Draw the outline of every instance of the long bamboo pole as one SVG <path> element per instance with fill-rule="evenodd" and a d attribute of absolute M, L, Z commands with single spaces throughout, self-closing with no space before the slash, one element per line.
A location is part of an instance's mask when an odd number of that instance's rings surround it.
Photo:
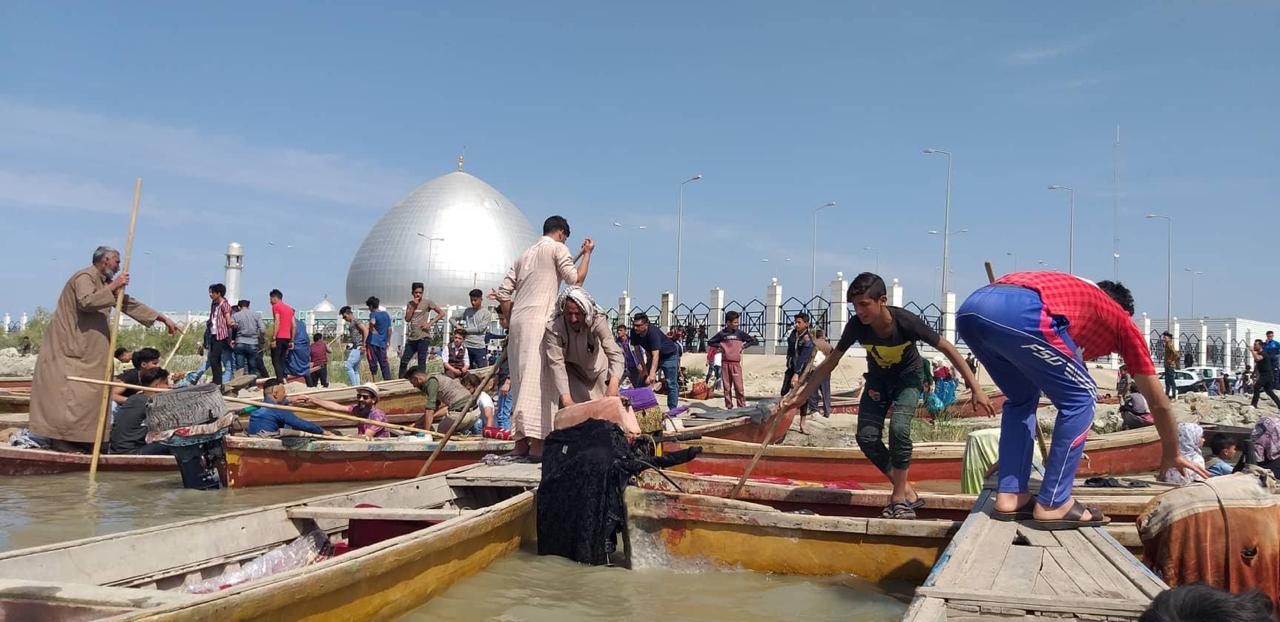
<path fill-rule="evenodd" d="M 179 348 L 189 329 L 194 323 L 189 321 L 180 334 L 179 338 L 171 350 L 166 357 L 161 368 L 168 369 L 169 365 Z"/>
<path fill-rule="evenodd" d="M 365 424 L 371 423 L 369 419 L 343 413 L 318 409 L 312 409 L 281 404 L 270 403 L 227 396 L 222 397 L 228 402 L 244 405 L 275 409 L 321 417 L 330 417 Z M 171 389 L 150 387 L 119 382 L 98 380 L 68 375 L 67 380 L 71 381 L 150 392 L 163 392 Z M 381 427 L 397 430 L 413 434 L 424 433 L 437 437 L 443 436 L 436 432 L 387 422 L 372 422 Z"/>
<path fill-rule="evenodd" d="M 473 391 L 469 399 L 467 407 L 454 419 L 449 429 L 418 473 L 417 477 L 421 477 L 426 474 L 438 456 L 452 437 L 467 413 L 474 408 L 480 394 L 501 366 L 507 353 L 507 340 L 504 339 L 502 348 L 494 364 L 489 368 L 488 372 Z"/>
<path fill-rule="evenodd" d="M 780 409 L 773 417 L 766 434 L 743 473 L 729 494 L 729 499 L 736 499 L 758 462 L 769 445 L 779 423 L 784 418 L 784 414 Z M 811 355 L 802 372 L 798 383 L 780 400 L 779 405 L 799 391 L 808 380 L 814 365 L 815 356 Z M 804 408 L 801 404 L 796 408 Z"/>
<path fill-rule="evenodd" d="M 110 388 L 104 386 L 90 465 L 89 476 L 91 482 L 96 481 L 96 473 L 101 451 L 102 440 L 105 430 L 110 394 Z M 115 358 L 109 355 L 115 350 L 126 287 L 122 286 L 117 290 L 114 311 L 111 322 L 107 361 L 104 372 L 104 380 L 109 381 L 113 375 Z M 120 273 L 127 274 L 129 270 L 132 247 L 140 200 L 142 180 L 139 176 L 136 181 L 126 244 Z"/>

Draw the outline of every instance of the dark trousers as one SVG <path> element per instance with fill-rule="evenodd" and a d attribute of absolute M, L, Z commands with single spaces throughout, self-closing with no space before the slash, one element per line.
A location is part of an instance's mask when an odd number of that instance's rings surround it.
<path fill-rule="evenodd" d="M 1166 366 L 1164 376 L 1165 392 L 1168 397 L 1172 398 L 1176 398 L 1177 392 L 1174 369 Z"/>
<path fill-rule="evenodd" d="M 1279 410 L 1280 408 L 1280 399 L 1274 391 L 1274 383 L 1271 378 L 1263 377 L 1270 374 L 1259 374 L 1259 377 L 1255 384 L 1252 397 L 1252 406 L 1257 407 L 1259 400 L 1260 394 L 1264 392 L 1271 398 Z"/>
<path fill-rule="evenodd" d="M 256 344 L 236 343 L 233 348 L 235 356 L 237 367 L 245 369 L 245 374 L 253 374 L 261 378 L 266 378 L 269 374 L 265 366 L 261 351 Z"/>
<path fill-rule="evenodd" d="M 271 357 L 277 378 L 284 380 L 287 374 L 287 359 L 290 345 L 292 340 L 278 338 L 274 340 L 271 350 Z"/>
<path fill-rule="evenodd" d="M 411 360 L 416 356 L 416 366 L 425 371 L 425 364 L 430 342 L 431 341 L 427 338 L 412 340 L 406 340 L 399 364 L 398 377 L 403 378 Z M 371 370 L 375 369 L 371 363 Z M 385 348 L 382 355 L 385 356 Z"/>
<path fill-rule="evenodd" d="M 223 369 L 222 362 L 225 355 L 231 352 L 231 346 L 229 340 L 219 340 L 213 339 L 211 343 L 208 353 L 209 366 L 212 370 L 213 383 L 220 384 L 223 382 Z"/>
<path fill-rule="evenodd" d="M 487 348 L 481 347 L 466 347 L 467 354 L 469 359 L 469 365 L 470 369 L 479 369 L 488 365 L 488 353 Z"/>
<path fill-rule="evenodd" d="M 383 380 L 391 381 L 391 367 L 389 363 L 386 347 L 371 345 L 367 345 L 366 351 L 370 369 L 370 374 L 372 379 L 376 379 L 379 366 L 381 366 Z"/>
<path fill-rule="evenodd" d="M 308 387 L 323 386 L 325 389 L 329 387 L 327 363 L 326 363 L 310 373 L 307 382 Z"/>

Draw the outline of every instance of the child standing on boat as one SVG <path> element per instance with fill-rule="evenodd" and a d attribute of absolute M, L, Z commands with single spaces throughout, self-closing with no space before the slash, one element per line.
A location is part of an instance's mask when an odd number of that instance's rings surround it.
<path fill-rule="evenodd" d="M 1097 388 L 1084 362 L 1119 352 L 1139 391 L 1147 400 L 1163 447 L 1159 474 L 1171 469 L 1188 476 L 1194 473 L 1207 478 L 1204 468 L 1179 455 L 1178 432 L 1168 398 L 1162 390 L 1145 339 L 1131 318 L 1134 311 L 1132 295 L 1122 284 L 1106 281 L 1093 283 L 1070 274 L 1054 272 L 1011 273 L 972 294 L 959 309 L 956 322 L 959 333 L 1008 399 L 1003 408 L 999 454 L 999 487 L 993 517 L 1002 520 L 1032 520 L 1031 526 L 1047 530 L 1104 525 L 1108 520 L 1099 510 L 1071 501 L 1072 484 L 1094 416 Z M 1033 500 L 1028 489 L 1039 396 L 1043 391 L 1058 410 L 1040 492 Z"/>
<path fill-rule="evenodd" d="M 891 518 L 915 518 L 915 510 L 924 505 L 907 479 L 912 454 L 911 425 L 924 383 L 923 364 L 915 342 L 922 341 L 942 352 L 960 372 L 972 394 L 974 404 L 993 416 L 994 411 L 972 372 L 956 348 L 914 314 L 901 308 L 888 305 L 886 287 L 882 277 L 865 271 L 856 277 L 849 286 L 846 300 L 854 306 L 856 315 L 848 322 L 837 345 L 798 390 L 786 396 L 778 406 L 781 411 L 803 404 L 825 383 L 853 343 L 861 343 L 867 351 L 868 371 L 860 400 L 856 439 L 860 449 L 890 481 L 893 487 L 890 503 L 881 515 Z M 890 418 L 889 447 L 882 441 L 885 416 Z"/>

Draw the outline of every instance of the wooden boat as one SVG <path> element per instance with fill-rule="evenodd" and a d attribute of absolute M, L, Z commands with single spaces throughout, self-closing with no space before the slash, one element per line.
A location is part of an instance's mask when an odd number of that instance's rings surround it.
<path fill-rule="evenodd" d="M 950 417 L 965 418 L 989 416 L 968 405 L 968 393 L 957 395 L 956 402 L 949 410 Z M 832 397 L 832 413 L 857 415 L 859 411 L 859 399 L 855 397 Z M 988 393 L 988 398 L 998 414 L 1008 398 L 1001 392 Z M 923 404 L 922 404 L 917 407 L 916 416 L 925 419 L 932 418 Z"/>
<path fill-rule="evenodd" d="M 705 437 L 756 444 L 761 442 L 768 434 L 773 417 L 769 417 L 758 423 L 753 423 L 749 417 L 738 417 L 721 420 L 698 419 L 694 417 L 684 417 L 682 421 L 685 433 L 696 433 Z M 792 423 L 799 413 L 798 408 L 779 414 L 780 418 L 769 442 L 774 443 L 779 442 L 785 437 Z"/>
<path fill-rule="evenodd" d="M 517 548 L 534 530 L 533 493 L 517 485 L 455 480 L 455 471 L 350 492 L 0 554 L 0 619 L 82 620 L 169 620 L 226 622 L 260 620 L 376 620 L 397 618 Z M 204 594 L 188 593 L 182 588 L 244 567 L 257 557 L 319 529 L 334 555 L 307 565 L 235 585 Z"/>
<path fill-rule="evenodd" d="M 0 377 L 0 389 L 10 390 L 21 389 L 30 390 L 32 382 L 32 377 L 28 376 L 7 376 L 5 377 Z"/>
<path fill-rule="evenodd" d="M 804 481 L 881 481 L 883 476 L 858 448 L 822 448 L 773 445 L 767 448 L 753 472 L 756 476 L 785 478 Z M 1141 429 L 1089 436 L 1084 449 L 1089 459 L 1081 462 L 1078 476 L 1137 474 L 1154 471 L 1158 468 L 1160 455 L 1158 435 L 1153 426 Z M 680 470 L 698 474 L 737 475 L 742 473 L 754 454 L 758 445 L 730 440 L 705 438 L 695 441 L 664 443 L 667 452 L 696 444 L 704 450 L 695 460 L 682 466 Z M 927 442 L 914 444 L 911 472 L 912 479 L 918 481 L 957 481 L 961 479 L 964 442 Z"/>
<path fill-rule="evenodd" d="M 0 413 L 22 413 L 29 412 L 31 396 L 29 391 L 0 390 Z"/>
<path fill-rule="evenodd" d="M 89 470 L 91 456 L 87 454 L 21 448 L 4 445 L 0 447 L 0 475 L 44 475 Z M 174 457 L 165 455 L 155 456 L 101 454 L 98 469 L 106 471 L 165 471 L 178 469 Z"/>
<path fill-rule="evenodd" d="M 231 488 L 309 482 L 368 481 L 414 478 L 439 443 L 432 439 L 332 440 L 305 438 L 282 439 L 229 436 L 224 439 L 227 466 L 222 475 L 223 484 Z M 514 442 L 485 439 L 473 440 L 455 439 L 448 443 L 432 466 L 431 474 L 475 463 L 488 454 L 501 454 L 513 450 Z"/>

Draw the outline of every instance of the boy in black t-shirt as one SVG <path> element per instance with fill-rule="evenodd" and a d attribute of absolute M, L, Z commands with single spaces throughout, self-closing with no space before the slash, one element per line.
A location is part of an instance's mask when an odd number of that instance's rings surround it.
<path fill-rule="evenodd" d="M 915 518 L 915 510 L 924 505 L 907 479 L 912 450 L 910 423 L 919 402 L 924 379 L 922 360 L 915 345 L 915 341 L 923 341 L 942 352 L 962 375 L 973 396 L 972 402 L 993 417 L 994 410 L 971 370 L 955 347 L 909 311 L 888 305 L 885 283 L 878 275 L 864 272 L 855 278 L 848 289 L 847 300 L 854 305 L 856 316 L 850 319 L 833 351 L 811 374 L 798 393 L 784 399 L 778 408 L 785 409 L 802 404 L 827 380 L 847 350 L 857 341 L 867 349 L 868 371 L 860 400 L 856 439 L 861 450 L 893 484 L 891 499 L 882 516 L 892 518 Z M 882 441 L 884 421 L 891 410 L 890 441 L 887 449 Z"/>

